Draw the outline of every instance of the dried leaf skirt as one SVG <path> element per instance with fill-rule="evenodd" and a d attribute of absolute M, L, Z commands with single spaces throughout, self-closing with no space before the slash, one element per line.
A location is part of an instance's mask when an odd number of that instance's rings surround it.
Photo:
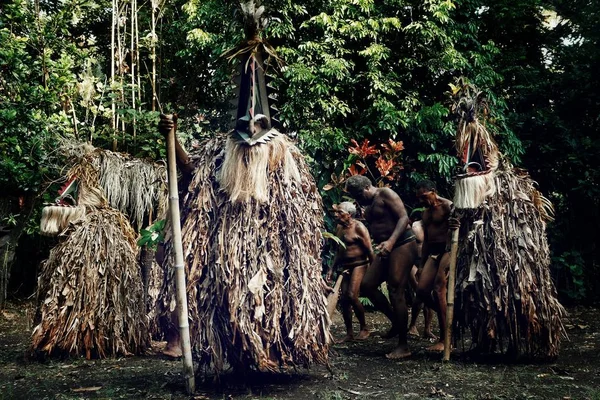
<path fill-rule="evenodd" d="M 43 265 L 38 281 L 36 323 L 32 336 L 32 350 L 56 355 L 84 355 L 89 358 L 134 354 L 139 354 L 150 346 L 143 298 L 142 283 L 136 256 L 135 233 L 122 213 L 112 209 L 95 209 L 73 225 L 58 245 L 51 250 L 49 258 Z"/>
<path fill-rule="evenodd" d="M 515 356 L 551 358 L 558 355 L 561 337 L 565 332 L 561 320 L 565 315 L 565 311 L 558 301 L 555 287 L 550 274 L 550 259 L 545 227 L 539 208 L 534 203 L 538 194 L 533 182 L 526 172 L 509 168 L 497 171 L 496 179 L 496 192 L 477 210 L 461 210 L 461 244 L 459 250 L 457 269 L 455 322 L 462 334 L 466 329 L 471 332 L 473 343 L 481 353 L 499 351 Z"/>
<path fill-rule="evenodd" d="M 283 151 L 292 156 L 299 173 L 298 180 L 290 180 L 285 175 L 285 157 L 270 157 L 267 173 L 268 185 L 267 201 L 259 202 L 252 198 L 245 202 L 230 202 L 230 196 L 220 188 L 217 175 L 223 164 L 225 138 L 221 137 L 208 141 L 202 148 L 196 160 L 197 168 L 182 206 L 182 231 L 192 345 L 201 365 L 219 373 L 229 366 L 239 369 L 256 369 L 262 371 L 274 371 L 328 361 L 329 323 L 322 283 L 320 254 L 322 243 L 321 231 L 323 214 L 321 198 L 302 156 L 292 144 L 281 138 L 269 142 L 268 146 L 284 145 Z M 172 268 L 165 265 L 166 275 L 158 306 L 165 322 L 175 310 L 175 294 Z M 165 260 L 172 260 L 172 246 L 167 240 Z"/>

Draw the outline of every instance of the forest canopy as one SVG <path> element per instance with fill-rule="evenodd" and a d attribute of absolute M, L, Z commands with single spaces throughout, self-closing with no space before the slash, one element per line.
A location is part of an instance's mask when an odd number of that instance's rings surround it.
<path fill-rule="evenodd" d="M 457 159 L 453 144 L 455 122 L 449 108 L 452 86 L 460 76 L 484 91 L 490 110 L 485 120 L 504 154 L 516 165 L 527 169 L 556 208 L 555 221 L 549 225 L 554 277 L 563 299 L 594 301 L 600 292 L 600 270 L 596 228 L 600 223 L 599 184 L 600 78 L 596 72 L 600 67 L 599 0 L 426 0 L 337 0 L 321 1 L 263 0 L 270 21 L 263 35 L 277 51 L 283 65 L 270 71 L 276 90 L 282 130 L 297 140 L 309 162 L 327 207 L 340 200 L 339 180 L 356 162 L 362 146 L 396 146 L 392 156 L 374 170 L 375 181 L 387 171 L 394 179 L 384 179 L 413 207 L 413 184 L 424 177 L 436 181 L 441 193 L 450 196 Z M 239 3 L 219 0 L 160 1 L 114 0 L 11 0 L 0 11 L 0 229 L 11 233 L 12 246 L 38 235 L 36 227 L 42 202 L 52 200 L 61 176 L 55 148 L 65 140 L 85 141 L 95 146 L 155 160 L 164 159 L 165 147 L 156 125 L 160 111 L 180 114 L 179 135 L 187 145 L 228 129 L 235 64 L 221 55 L 239 42 L 244 33 L 239 20 Z"/>

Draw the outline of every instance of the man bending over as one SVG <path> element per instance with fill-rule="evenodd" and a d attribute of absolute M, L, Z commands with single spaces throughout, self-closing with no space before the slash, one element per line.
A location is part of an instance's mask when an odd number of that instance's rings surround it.
<path fill-rule="evenodd" d="M 370 233 L 377 245 L 376 250 L 377 254 L 373 262 L 367 269 L 361 287 L 361 292 L 369 298 L 371 302 L 389 318 L 392 324 L 390 331 L 384 336 L 389 338 L 399 335 L 399 340 L 397 348 L 385 356 L 392 359 L 398 359 L 410 356 L 407 340 L 407 333 L 408 315 L 405 296 L 405 290 L 409 277 L 411 269 L 417 256 L 417 247 L 414 234 L 408 227 L 409 219 L 402 201 L 396 193 L 389 188 L 375 188 L 367 177 L 356 175 L 347 179 L 345 188 L 347 192 L 365 207 L 365 217 Z M 390 297 L 391 305 L 378 288 L 383 281 L 387 282 Z"/>

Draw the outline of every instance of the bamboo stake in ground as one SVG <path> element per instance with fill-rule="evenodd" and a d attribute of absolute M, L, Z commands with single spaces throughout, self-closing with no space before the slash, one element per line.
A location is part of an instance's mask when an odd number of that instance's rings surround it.
<path fill-rule="evenodd" d="M 452 229 L 451 249 L 450 258 L 449 274 L 447 296 L 446 326 L 446 330 L 444 340 L 444 348 L 443 361 L 448 361 L 450 357 L 451 347 L 451 339 L 453 319 L 454 310 L 455 290 L 456 266 L 457 262 L 458 244 L 459 228 Z"/>
<path fill-rule="evenodd" d="M 175 281 L 177 294 L 177 301 L 179 329 L 183 358 L 184 376 L 186 380 L 186 387 L 189 395 L 195 393 L 195 380 L 192 360 L 187 301 L 185 272 L 184 267 L 179 204 L 176 163 L 175 146 L 175 125 L 169 133 L 167 140 L 167 152 L 170 214 L 172 230 L 172 239 L 174 250 Z M 175 121 L 177 116 L 167 116 Z"/>

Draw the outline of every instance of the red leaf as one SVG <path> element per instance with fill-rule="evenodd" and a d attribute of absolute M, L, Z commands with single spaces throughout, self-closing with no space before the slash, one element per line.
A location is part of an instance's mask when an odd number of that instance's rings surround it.
<path fill-rule="evenodd" d="M 376 162 L 375 164 L 381 175 L 385 177 L 385 176 L 389 175 L 392 169 L 396 163 L 392 160 L 386 160 L 382 157 L 379 157 Z"/>
<path fill-rule="evenodd" d="M 359 145 L 353 138 L 351 141 L 353 146 L 348 148 L 350 153 L 356 155 L 363 159 L 369 157 L 367 156 L 379 154 L 379 149 L 378 151 L 375 145 L 369 146 L 369 140 L 367 139 L 363 140 L 362 144 Z"/>
<path fill-rule="evenodd" d="M 389 138 L 388 143 L 390 144 L 385 144 L 383 145 L 384 149 L 390 152 L 395 153 L 404 150 L 403 141 L 400 141 L 396 142 Z"/>
<path fill-rule="evenodd" d="M 348 169 L 350 173 L 351 176 L 356 175 L 364 175 L 366 171 L 366 169 L 365 168 L 361 168 L 360 171 L 353 163 Z"/>

